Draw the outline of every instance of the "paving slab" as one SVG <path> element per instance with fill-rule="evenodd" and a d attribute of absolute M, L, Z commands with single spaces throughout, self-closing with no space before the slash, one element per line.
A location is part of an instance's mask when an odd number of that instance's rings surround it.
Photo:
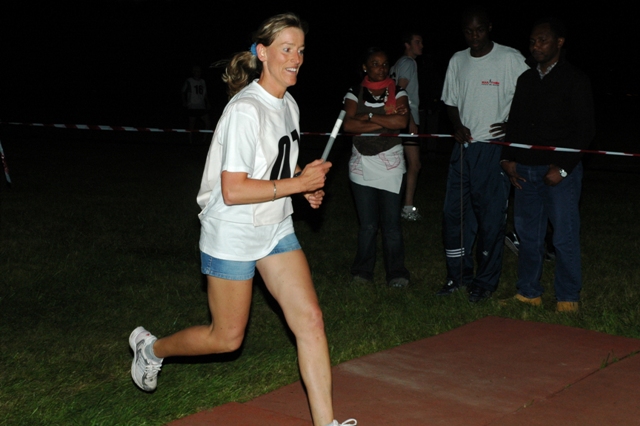
<path fill-rule="evenodd" d="M 551 402 L 581 389 L 577 384 L 587 381 L 599 386 L 606 384 L 605 377 L 598 382 L 592 379 L 613 367 L 623 368 L 625 357 L 640 350 L 640 339 L 632 339 L 564 326 L 493 317 L 487 317 L 445 333 L 343 363 L 333 368 L 335 413 L 338 419 L 357 418 L 360 425 L 503 425 L 499 421 L 516 421 L 508 424 L 524 424 L 516 416 L 528 418 L 527 413 L 545 418 L 542 406 L 558 410 L 560 406 Z M 258 409 L 310 423 L 308 404 L 301 383 L 297 382 L 232 408 L 253 410 Z M 247 420 L 253 411 L 248 411 L 240 424 L 228 419 L 224 421 L 219 406 L 215 422 L 198 424 L 254 425 Z M 637 376 L 610 373 L 610 380 L 622 380 L 621 388 L 637 386 Z M 627 399 L 610 394 L 610 404 L 600 410 L 610 409 L 615 401 L 626 405 Z M 580 399 L 576 393 L 575 404 L 587 403 L 589 393 L 585 393 Z M 614 358 L 624 360 L 605 368 L 601 368 Z"/>
<path fill-rule="evenodd" d="M 543 401 L 537 401 L 533 405 L 529 406 L 489 424 L 489 426 L 546 426 L 550 424 L 590 426 L 615 425 L 640 425 L 640 355 L 633 355 L 609 366 Z"/>

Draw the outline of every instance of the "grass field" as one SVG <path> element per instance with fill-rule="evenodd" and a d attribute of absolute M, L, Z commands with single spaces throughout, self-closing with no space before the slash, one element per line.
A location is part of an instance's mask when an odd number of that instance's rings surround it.
<path fill-rule="evenodd" d="M 209 320 L 203 283 L 199 270 L 197 205 L 195 201 L 207 147 L 154 141 L 147 134 L 140 143 L 113 143 L 107 135 L 88 142 L 82 131 L 56 131 L 55 138 L 13 137 L 2 140 L 15 184 L 10 190 L 2 184 L 0 219 L 0 425 L 156 425 L 230 401 L 245 401 L 299 379 L 294 344 L 278 310 L 258 281 L 246 341 L 239 352 L 227 355 L 167 360 L 161 374 L 157 391 L 150 395 L 137 390 L 128 375 L 132 357 L 127 340 L 132 329 L 141 324 L 159 336 Z M 580 314 L 559 315 L 554 312 L 553 263 L 546 263 L 543 279 L 547 289 L 541 309 L 499 302 L 515 295 L 516 257 L 506 250 L 500 288 L 488 302 L 470 306 L 463 294 L 441 299 L 434 296 L 446 277 L 441 236 L 441 217 L 447 165 L 447 141 L 439 141 L 424 155 L 417 204 L 425 220 L 403 224 L 411 286 L 404 290 L 386 288 L 381 262 L 378 266 L 375 285 L 352 285 L 348 271 L 355 252 L 357 221 L 348 188 L 345 140 L 338 139 L 332 158 L 335 164 L 327 183 L 327 197 L 321 211 L 312 211 L 296 200 L 296 231 L 309 260 L 323 310 L 333 364 L 444 332 L 488 315 L 567 325 L 640 339 L 640 228 L 635 214 L 640 210 L 640 174 L 637 159 L 615 161 L 601 158 L 587 162 L 581 208 L 584 287 Z M 301 162 L 319 156 L 324 141 L 310 140 Z"/>

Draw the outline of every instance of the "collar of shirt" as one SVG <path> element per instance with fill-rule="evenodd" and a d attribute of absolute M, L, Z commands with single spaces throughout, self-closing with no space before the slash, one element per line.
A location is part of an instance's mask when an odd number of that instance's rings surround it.
<path fill-rule="evenodd" d="M 557 65 L 558 61 L 556 61 L 556 62 L 549 66 L 547 68 L 546 72 L 542 72 L 540 64 L 538 64 L 536 70 L 537 68 L 538 74 L 539 72 L 540 79 L 542 79 L 551 72 L 552 69 Z"/>

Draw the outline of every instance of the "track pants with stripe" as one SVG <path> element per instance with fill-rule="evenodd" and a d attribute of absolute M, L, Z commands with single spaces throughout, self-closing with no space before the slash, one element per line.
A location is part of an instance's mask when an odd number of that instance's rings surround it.
<path fill-rule="evenodd" d="M 502 146 L 482 143 L 472 143 L 467 146 L 456 144 L 453 149 L 448 174 L 447 188 L 444 205 L 443 234 L 447 268 L 447 279 L 468 286 L 479 286 L 492 292 L 497 289 L 501 271 L 510 182 L 499 164 Z M 474 246 L 477 265 L 474 272 Z"/>

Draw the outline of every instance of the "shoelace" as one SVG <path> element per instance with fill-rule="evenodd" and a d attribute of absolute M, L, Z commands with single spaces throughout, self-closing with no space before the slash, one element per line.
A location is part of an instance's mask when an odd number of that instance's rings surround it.
<path fill-rule="evenodd" d="M 147 379 L 155 379 L 161 369 L 162 365 L 160 364 L 149 362 L 144 367 Z"/>
<path fill-rule="evenodd" d="M 357 425 L 357 421 L 354 419 L 349 419 L 339 425 L 340 426 L 355 426 Z"/>
<path fill-rule="evenodd" d="M 138 365 L 142 367 L 144 371 L 143 377 L 145 382 L 152 382 L 156 380 L 157 376 L 160 371 L 162 367 L 162 363 L 156 363 L 152 361 L 148 360 L 141 356 L 138 360 Z"/>

